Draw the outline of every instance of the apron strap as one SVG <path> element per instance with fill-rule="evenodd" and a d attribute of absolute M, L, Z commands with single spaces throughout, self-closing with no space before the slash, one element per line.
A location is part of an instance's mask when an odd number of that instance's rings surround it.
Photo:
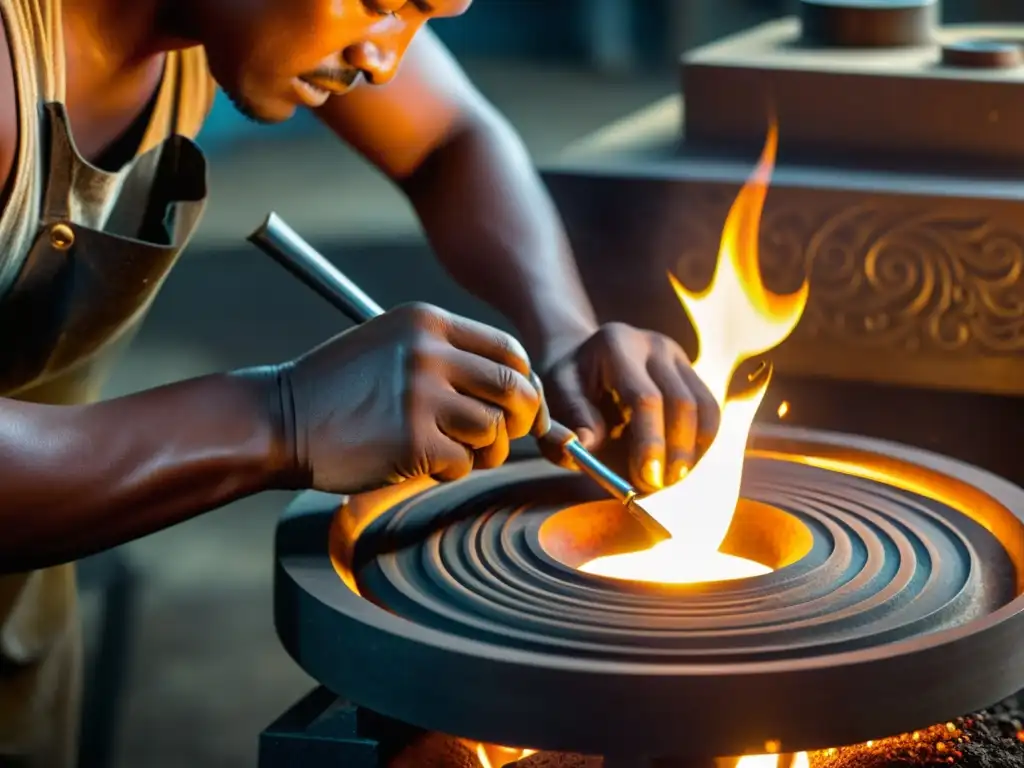
<path fill-rule="evenodd" d="M 43 107 L 43 118 L 40 124 L 44 151 L 43 164 L 47 171 L 44 185 L 45 189 L 40 213 L 43 226 L 56 220 L 70 219 L 70 198 L 76 175 L 75 171 L 79 161 L 71 138 L 69 121 L 65 106 L 59 102 L 46 102 Z"/>

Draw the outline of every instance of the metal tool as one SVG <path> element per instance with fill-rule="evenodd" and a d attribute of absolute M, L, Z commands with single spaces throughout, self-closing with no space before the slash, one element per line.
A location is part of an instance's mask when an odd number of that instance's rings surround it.
<path fill-rule="evenodd" d="M 249 236 L 248 240 L 354 322 L 360 324 L 383 313 L 384 309 L 366 294 L 352 281 L 318 252 L 275 213 L 271 212 L 262 225 Z M 637 492 L 629 483 L 601 462 L 582 445 L 574 434 L 551 421 L 545 400 L 542 396 L 542 406 L 534 431 L 535 436 L 542 440 L 565 434 L 564 438 L 559 437 L 563 449 L 581 471 L 623 504 L 633 517 L 657 540 L 672 538 L 670 532 L 637 503 Z M 530 379 L 543 396 L 543 388 L 538 377 L 533 372 Z"/>

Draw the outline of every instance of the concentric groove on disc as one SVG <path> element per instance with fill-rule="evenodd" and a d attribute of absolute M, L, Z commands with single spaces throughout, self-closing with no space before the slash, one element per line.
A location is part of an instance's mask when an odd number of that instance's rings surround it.
<path fill-rule="evenodd" d="M 383 714 L 421 727 L 488 742 L 584 754 L 708 757 L 759 751 L 771 739 L 788 752 L 848 744 L 923 727 L 984 707 L 1024 687 L 1024 599 L 1015 565 L 1024 562 L 1024 489 L 947 457 L 866 438 L 784 429 L 763 430 L 745 469 L 743 495 L 805 525 L 810 549 L 797 561 L 759 578 L 675 588 L 615 581 L 581 573 L 554 559 L 540 543 L 541 525 L 558 511 L 602 498 L 587 480 L 539 461 L 504 467 L 414 496 L 391 506 L 357 541 L 354 559 L 347 539 L 328 536 L 337 501 L 308 497 L 288 511 L 277 529 L 276 622 L 284 646 L 307 672 L 336 692 Z M 813 466 L 842 467 L 849 456 L 869 469 L 849 474 Z"/>
<path fill-rule="evenodd" d="M 451 511 L 453 521 L 413 544 L 377 556 L 362 565 L 357 575 L 361 593 L 389 610 L 418 624 L 456 635 L 538 652 L 655 663 L 750 661 L 828 654 L 882 645 L 962 624 L 980 613 L 990 613 L 1014 598 L 1014 567 L 997 539 L 980 525 L 939 502 L 869 480 L 784 461 L 757 459 L 748 462 L 743 496 L 781 509 L 807 523 L 814 541 L 810 554 L 799 562 L 767 576 L 666 593 L 624 591 L 620 583 L 571 571 L 550 559 L 536 543 L 540 523 L 560 505 L 527 502 L 534 488 L 509 489 L 504 499 L 472 500 Z M 388 531 L 401 531 L 411 516 L 421 519 L 425 509 L 413 504 L 396 511 L 387 521 Z"/>

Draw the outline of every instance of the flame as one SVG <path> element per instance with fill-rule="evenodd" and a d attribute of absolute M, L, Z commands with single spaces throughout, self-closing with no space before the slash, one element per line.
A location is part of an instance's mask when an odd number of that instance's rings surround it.
<path fill-rule="evenodd" d="M 781 758 L 777 755 L 760 755 L 756 756 L 749 756 L 741 758 L 735 768 L 780 768 L 786 764 L 781 762 Z M 808 754 L 804 752 L 796 754 L 788 765 L 792 768 L 810 768 L 810 762 Z"/>
<path fill-rule="evenodd" d="M 530 756 L 536 754 L 536 750 L 515 748 L 486 744 L 479 742 L 464 742 L 475 754 L 481 768 L 504 768 L 504 766 L 513 764 Z"/>
<path fill-rule="evenodd" d="M 672 533 L 673 538 L 643 551 L 597 558 L 580 567 L 581 571 L 615 578 L 668 583 L 692 583 L 750 577 L 770 572 L 769 568 L 756 562 L 718 552 L 729 529 L 739 496 L 746 445 L 752 422 L 766 392 L 770 377 L 739 395 L 727 397 L 728 387 L 739 365 L 778 346 L 792 333 L 805 309 L 809 291 L 807 281 L 793 294 L 777 295 L 765 288 L 760 272 L 758 250 L 759 223 L 776 157 L 777 127 L 772 123 L 758 164 L 731 207 L 723 229 L 716 269 L 710 285 L 701 293 L 690 292 L 670 274 L 669 279 L 694 326 L 699 342 L 699 356 L 692 367 L 722 407 L 721 426 L 715 439 L 703 457 L 682 481 L 644 498 L 641 505 Z"/>
<path fill-rule="evenodd" d="M 716 269 L 710 285 L 701 293 L 690 292 L 670 274 L 669 279 L 697 332 L 700 353 L 693 368 L 722 408 L 721 426 L 715 440 L 702 458 L 683 480 L 641 500 L 644 507 L 672 533 L 673 538 L 643 551 L 597 558 L 581 566 L 580 570 L 607 577 L 673 583 L 691 583 L 752 577 L 772 571 L 766 565 L 718 552 L 729 529 L 739 497 L 745 451 L 753 420 L 767 390 L 770 375 L 738 396 L 727 397 L 730 383 L 741 363 L 773 350 L 791 334 L 805 310 L 809 289 L 807 281 L 793 294 L 777 295 L 767 289 L 760 274 L 758 248 L 759 224 L 776 155 L 778 129 L 772 122 L 759 163 L 733 203 L 724 226 Z M 741 757 L 735 768 L 810 768 L 809 756 L 805 751 L 783 760 L 776 742 L 765 744 L 766 754 Z M 534 751 L 475 744 L 475 753 L 482 768 L 498 768 L 529 756 Z M 791 406 L 782 402 L 776 414 L 783 419 Z"/>

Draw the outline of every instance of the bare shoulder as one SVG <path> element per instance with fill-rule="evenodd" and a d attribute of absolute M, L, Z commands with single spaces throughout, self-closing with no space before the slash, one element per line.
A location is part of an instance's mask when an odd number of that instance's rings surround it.
<path fill-rule="evenodd" d="M 0 196 L 0 211 L 6 203 L 8 182 L 13 171 L 18 145 L 18 107 L 13 62 L 4 17 L 0 13 L 0 189 L 4 190 Z"/>

